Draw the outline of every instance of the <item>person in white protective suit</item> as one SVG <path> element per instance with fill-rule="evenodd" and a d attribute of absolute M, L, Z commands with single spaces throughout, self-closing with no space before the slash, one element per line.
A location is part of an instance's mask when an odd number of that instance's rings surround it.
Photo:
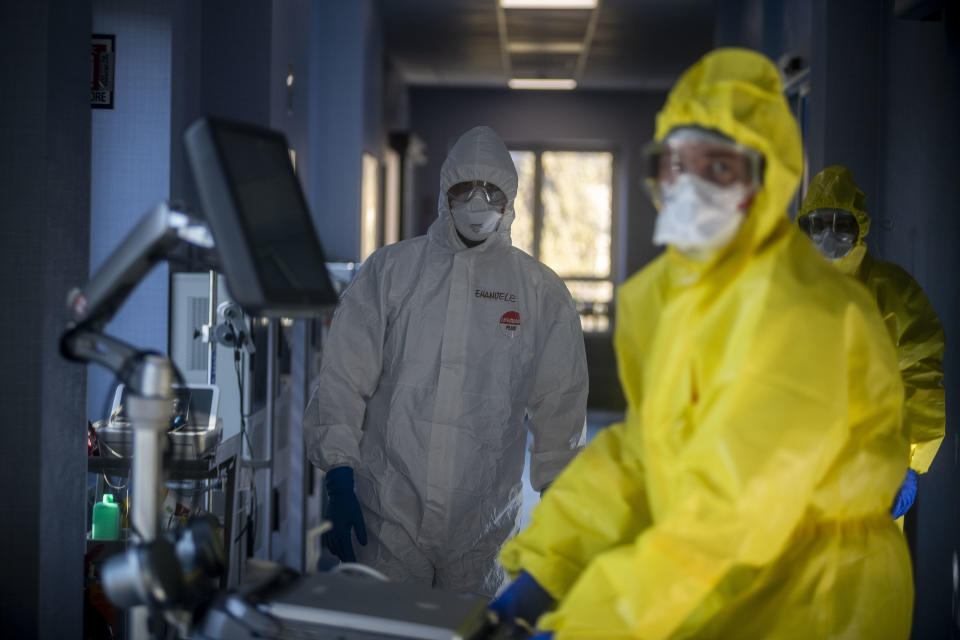
<path fill-rule="evenodd" d="M 496 555 L 504 542 L 518 531 L 527 428 L 532 432 L 530 484 L 542 492 L 582 448 L 585 437 L 587 372 L 582 331 L 576 308 L 562 280 L 547 267 L 510 244 L 518 177 L 507 148 L 488 126 L 468 130 L 455 144 L 441 169 L 439 215 L 425 235 L 384 247 L 369 257 L 343 295 L 330 328 L 317 381 L 305 413 L 304 427 L 309 459 L 325 472 L 329 502 L 324 515 L 335 525 L 323 543 L 343 561 L 354 560 L 352 532 L 360 543 L 356 559 L 396 579 L 493 596 L 506 579 Z"/>

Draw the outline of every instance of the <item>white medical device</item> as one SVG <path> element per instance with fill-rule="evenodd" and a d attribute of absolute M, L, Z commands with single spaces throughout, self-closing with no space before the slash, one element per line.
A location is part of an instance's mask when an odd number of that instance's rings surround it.
<path fill-rule="evenodd" d="M 167 431 L 174 459 L 196 459 L 213 450 L 222 435 L 222 422 L 218 417 L 220 391 L 216 385 L 196 384 L 183 385 L 173 384 L 174 397 L 171 401 L 171 412 L 170 425 Z M 121 383 L 116 387 L 109 420 L 97 430 L 98 438 L 108 454 L 121 457 L 129 457 L 133 450 L 133 432 L 127 412 L 127 386 Z"/>

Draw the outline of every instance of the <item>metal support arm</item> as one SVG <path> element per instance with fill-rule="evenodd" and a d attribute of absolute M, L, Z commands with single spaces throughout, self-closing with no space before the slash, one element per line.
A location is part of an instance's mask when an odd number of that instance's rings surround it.
<path fill-rule="evenodd" d="M 102 329 L 113 316 L 136 286 L 156 263 L 166 258 L 178 245 L 185 244 L 207 249 L 213 248 L 213 238 L 207 226 L 184 213 L 173 210 L 165 203 L 161 203 L 143 217 L 97 271 L 83 290 L 75 289 L 70 292 L 67 302 L 70 326 L 86 326 L 96 331 Z"/>
<path fill-rule="evenodd" d="M 69 293 L 67 304 L 68 322 L 60 342 L 61 353 L 68 359 L 80 362 L 100 364 L 115 373 L 131 390 L 126 403 L 135 441 L 131 469 L 132 490 L 131 523 L 135 540 L 141 544 L 148 544 L 157 537 L 159 497 L 162 475 L 162 456 L 172 408 L 174 367 L 166 357 L 141 351 L 122 341 L 101 332 L 137 285 L 155 265 L 179 246 L 190 245 L 208 249 L 213 248 L 213 239 L 206 226 L 162 203 L 146 214 L 97 271 L 83 290 L 75 289 Z M 148 637 L 146 608 L 138 605 L 130 610 L 131 638 L 144 640 Z"/>

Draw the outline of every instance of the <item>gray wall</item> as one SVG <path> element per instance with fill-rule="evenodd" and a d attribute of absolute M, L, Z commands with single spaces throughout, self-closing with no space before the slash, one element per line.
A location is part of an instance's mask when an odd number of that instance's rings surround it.
<path fill-rule="evenodd" d="M 5 577 L 0 595 L 0 626 L 6 636 L 65 638 L 81 635 L 85 508 L 86 417 L 98 418 L 111 380 L 102 370 L 92 370 L 88 392 L 86 367 L 65 362 L 57 352 L 67 290 L 84 283 L 140 217 L 157 202 L 168 197 L 192 199 L 192 187 L 182 155 L 181 131 L 193 118 L 207 111 L 284 128 L 300 148 L 297 158 L 308 159 L 306 91 L 294 95 L 300 119 L 292 122 L 271 97 L 278 83 L 270 65 L 282 55 L 294 58 L 302 87 L 309 78 L 306 14 L 319 24 L 324 16 L 304 0 L 230 2 L 182 0 L 42 0 L 3 3 L 2 22 L 10 30 L 3 46 L 4 86 L 17 88 L 5 94 L 0 139 L 3 145 L 3 253 L 6 258 L 1 287 L 9 313 L 4 314 L 3 351 L 8 364 L 2 392 L 11 428 L 6 435 L 2 471 L 7 496 L 1 561 Z M 167 334 L 167 273 L 162 266 L 141 284 L 108 329 L 138 346 L 165 351 Z M 359 133 L 339 147 L 318 135 L 316 156 L 335 167 L 347 154 L 356 153 L 356 169 L 339 177 L 333 191 L 359 192 L 359 152 L 382 137 L 382 125 L 362 109 L 345 114 Z M 117 49 L 115 109 L 92 112 L 89 105 L 90 33 L 115 33 Z M 362 68 L 374 74 L 371 89 L 357 94 L 363 103 L 378 103 L 376 74 L 382 73 L 376 3 L 366 2 L 357 35 L 372 34 Z M 350 76 L 335 65 L 343 53 L 331 48 L 324 62 L 334 75 Z M 314 100 L 338 103 L 338 94 L 319 84 Z M 352 209 L 335 209 L 338 218 L 357 220 L 359 200 Z M 274 23 L 298 26 L 296 41 L 277 43 L 291 33 Z M 336 26 L 330 25 L 317 37 L 326 38 Z"/>
<path fill-rule="evenodd" d="M 310 0 L 284 0 L 273 4 L 271 47 L 271 68 L 268 86 L 270 98 L 270 126 L 284 132 L 296 154 L 297 173 L 302 176 L 309 174 L 309 163 L 308 132 L 309 66 Z M 288 71 L 293 73 L 293 84 L 288 88 L 286 82 Z"/>
<path fill-rule="evenodd" d="M 171 104 L 169 133 L 170 193 L 172 199 L 185 202 L 199 212 L 199 206 L 183 145 L 183 134 L 187 126 L 203 115 L 217 116 L 266 126 L 271 124 L 272 95 L 281 90 L 271 72 L 272 1 L 268 0 L 247 0 L 240 2 L 229 0 L 177 0 L 173 2 L 163 2 L 170 14 L 172 23 L 171 82 L 166 100 Z"/>
<path fill-rule="evenodd" d="M 957 507 L 960 482 L 960 419 L 960 270 L 960 218 L 957 213 L 960 196 L 960 162 L 955 151 L 960 143 L 960 9 L 954 2 L 946 22 L 925 22 L 887 18 L 884 37 L 886 68 L 881 96 L 886 105 L 881 129 L 884 151 L 881 157 L 881 185 L 876 198 L 868 192 L 867 206 L 882 211 L 868 239 L 883 258 L 903 265 L 924 288 L 946 331 L 945 384 L 947 391 L 947 435 L 928 473 L 921 476 L 912 525 L 916 594 L 913 638 L 942 638 L 959 636 L 960 595 L 955 576 L 960 530 Z"/>
<path fill-rule="evenodd" d="M 384 81 L 380 5 L 374 0 L 333 3 L 311 2 L 307 0 L 203 0 L 178 0 L 169 4 L 173 22 L 171 161 L 171 196 L 196 205 L 197 200 L 183 149 L 182 135 L 184 128 L 201 115 L 212 115 L 268 126 L 283 131 L 296 154 L 297 170 L 308 197 L 314 222 L 330 260 L 356 260 L 359 253 L 359 230 L 361 155 L 364 151 L 380 157 L 384 136 Z M 285 78 L 292 67 L 294 83 L 288 90 Z"/>
<path fill-rule="evenodd" d="M 6 415 L 0 481 L 4 491 L 0 561 L 4 578 L 0 583 L 0 628 L 4 637 L 57 638 L 79 637 L 82 626 L 82 577 L 85 511 L 84 507 L 86 367 L 65 362 L 58 353 L 59 336 L 64 327 L 66 291 L 87 278 L 90 211 L 90 3 L 79 0 L 39 0 L 32 2 L 5 2 L 0 9 L 0 21 L 7 32 L 2 46 L 3 117 L 0 121 L 0 204 L 4 229 L 0 237 L 0 252 L 4 257 L 0 286 L 4 307 L 0 347 L 5 363 L 0 391 Z"/>
<path fill-rule="evenodd" d="M 960 400 L 960 351 L 956 329 L 960 326 L 960 251 L 960 220 L 955 213 L 960 197 L 960 161 L 954 151 L 960 139 L 960 11 L 955 3 L 900 3 L 947 7 L 944 13 L 923 21 L 897 17 L 894 2 L 808 0 L 736 0 L 718 2 L 718 44 L 752 46 L 775 58 L 786 49 L 809 51 L 811 93 L 807 153 L 811 176 L 832 163 L 849 166 L 866 195 L 873 222 L 867 241 L 874 256 L 902 265 L 924 288 L 946 331 L 945 384 L 947 391 L 947 435 L 929 472 L 921 477 L 917 503 L 907 516 L 906 529 L 913 553 L 916 595 L 912 638 L 945 638 L 960 635 L 960 594 L 954 578 L 960 534 L 956 488 L 960 483 L 960 434 L 954 408 Z M 808 37 L 799 25 L 811 24 Z M 793 16 L 781 22 L 771 16 Z M 752 13 L 738 12 L 748 6 Z"/>
<path fill-rule="evenodd" d="M 844 3 L 821 1 L 812 3 L 813 24 L 818 25 L 811 34 L 811 88 L 809 129 L 805 141 L 811 177 L 828 165 L 841 164 L 851 169 L 861 189 L 868 195 L 878 194 L 882 179 L 882 159 L 885 153 L 882 131 L 884 104 L 883 86 L 884 32 L 884 10 L 873 0 L 857 0 Z M 876 196 L 872 203 L 879 204 Z"/>
<path fill-rule="evenodd" d="M 874 256 L 902 265 L 925 290 L 946 331 L 945 384 L 947 391 L 947 435 L 929 472 L 921 477 L 918 501 L 906 520 L 914 561 L 916 587 L 913 638 L 950 637 L 958 632 L 958 591 L 953 576 L 960 530 L 956 508 L 960 474 L 956 412 L 950 410 L 960 401 L 960 379 L 956 329 L 960 324 L 960 298 L 958 294 L 960 227 L 954 211 L 960 198 L 960 162 L 953 150 L 960 139 L 960 70 L 957 5 L 952 6 L 944 20 L 926 22 L 898 18 L 884 5 L 866 0 L 844 3 L 814 2 L 812 43 L 811 114 L 808 152 L 811 176 L 831 163 L 849 166 L 867 197 L 867 205 L 874 221 L 867 241 Z"/>
<path fill-rule="evenodd" d="M 760 51 L 775 60 L 787 52 L 809 59 L 813 18 L 813 3 L 808 0 L 715 0 L 715 43 L 717 47 L 735 46 L 744 47 Z"/>
<path fill-rule="evenodd" d="M 304 174 L 313 216 L 329 261 L 357 261 L 360 253 L 360 206 L 362 153 L 366 151 L 380 157 L 382 141 L 382 107 L 381 103 L 382 67 L 379 6 L 372 0 L 360 0 L 356 2 L 330 3 L 311 3 L 309 20 L 311 24 L 309 86 L 309 146 L 312 158 L 309 168 Z"/>
<path fill-rule="evenodd" d="M 165 0 L 93 0 L 93 28 L 95 32 L 116 35 L 116 62 L 114 108 L 93 110 L 90 182 L 90 269 L 93 274 L 146 212 L 159 202 L 168 198 L 170 185 L 170 135 L 171 25 Z M 106 328 L 107 333 L 141 348 L 167 353 L 167 265 L 160 265 L 143 280 Z M 98 365 L 90 365 L 89 373 L 87 413 L 93 421 L 106 418 L 107 400 L 115 385 L 113 375 Z"/>

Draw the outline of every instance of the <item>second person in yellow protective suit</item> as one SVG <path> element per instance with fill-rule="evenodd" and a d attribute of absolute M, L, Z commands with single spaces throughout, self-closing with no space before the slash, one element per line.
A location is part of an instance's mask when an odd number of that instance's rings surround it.
<path fill-rule="evenodd" d="M 615 342 L 621 379 L 628 401 L 626 420 L 602 432 L 557 479 L 533 513 L 531 526 L 505 546 L 500 560 L 517 579 L 490 607 L 502 617 L 533 620 L 551 598 L 557 605 L 536 623 L 557 638 L 908 638 L 912 605 L 911 571 L 907 547 L 888 510 L 910 453 L 901 420 L 903 391 L 892 346 L 869 292 L 828 265 L 784 214 L 801 172 L 801 143 L 774 65 L 759 53 L 726 48 L 707 55 L 681 77 L 656 120 L 656 137 L 663 145 L 652 170 L 660 206 L 654 239 L 670 245 L 664 253 L 619 290 Z M 730 216 L 732 198 L 740 214 Z"/>
<path fill-rule="evenodd" d="M 907 272 L 896 264 L 874 260 L 868 251 L 865 240 L 872 220 L 865 207 L 866 196 L 857 186 L 849 169 L 841 166 L 829 166 L 812 179 L 797 220 L 800 227 L 828 259 L 843 272 L 853 276 L 866 285 L 877 302 L 888 332 L 896 347 L 901 375 L 905 388 L 904 424 L 911 442 L 910 471 L 891 510 L 896 518 L 904 514 L 912 503 L 916 487 L 915 473 L 926 473 L 945 434 L 945 391 L 942 385 L 945 339 L 942 325 L 921 288 Z"/>

